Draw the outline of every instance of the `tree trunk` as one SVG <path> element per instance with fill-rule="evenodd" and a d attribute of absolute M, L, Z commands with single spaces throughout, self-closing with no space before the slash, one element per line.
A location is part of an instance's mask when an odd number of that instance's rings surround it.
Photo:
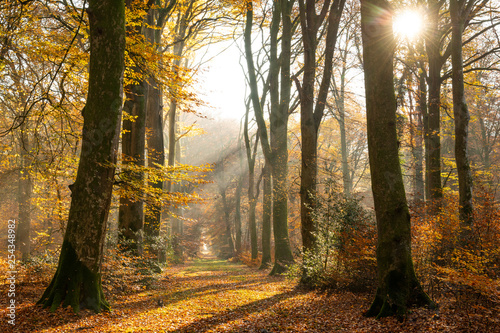
<path fill-rule="evenodd" d="M 419 88 L 417 94 L 417 105 L 415 143 L 414 153 L 415 169 L 415 197 L 417 201 L 423 202 L 425 199 L 425 187 L 424 174 L 423 161 L 427 160 L 427 156 L 424 160 L 424 143 L 425 128 L 424 124 L 426 119 L 427 109 L 427 88 L 423 71 L 419 76 Z"/>
<path fill-rule="evenodd" d="M 258 242 L 257 237 L 256 214 L 257 196 L 255 193 L 255 163 L 259 137 L 257 134 L 255 137 L 255 142 L 253 146 L 253 152 L 250 144 L 249 129 L 249 118 L 250 108 L 247 104 L 244 126 L 244 137 L 248 168 L 248 195 L 249 205 L 248 220 L 251 248 L 251 259 L 254 260 L 258 258 Z"/>
<path fill-rule="evenodd" d="M 452 83 L 453 105 L 455 128 L 455 156 L 457 169 L 459 188 L 459 216 L 460 220 L 466 228 L 463 237 L 467 238 L 470 233 L 473 222 L 473 214 L 472 191 L 473 182 L 469 159 L 468 148 L 468 128 L 470 116 L 465 98 L 464 85 L 462 43 L 462 36 L 464 28 L 464 21 L 466 18 L 466 0 L 450 0 L 450 13 L 452 25 L 451 51 L 452 67 Z"/>
<path fill-rule="evenodd" d="M 440 208 L 440 202 L 443 195 L 442 191 L 441 176 L 441 152 L 440 129 L 441 87 L 442 79 L 441 74 L 441 70 L 444 63 L 443 58 L 440 53 L 441 41 L 441 35 L 438 28 L 440 7 L 443 2 L 438 2 L 437 0 L 429 1 L 430 5 L 429 11 L 428 30 L 426 45 L 429 65 L 428 82 L 429 91 L 428 106 L 427 127 L 428 159 L 426 159 L 426 167 L 428 175 L 428 187 L 429 199 L 433 200 Z"/>
<path fill-rule="evenodd" d="M 17 245 L 20 252 L 22 261 L 27 261 L 30 257 L 30 253 L 31 249 L 30 242 L 31 216 L 31 202 L 33 191 L 33 187 L 32 178 L 30 173 L 31 159 L 29 154 L 30 146 L 28 135 L 25 131 L 25 125 L 23 124 L 20 135 L 20 168 L 18 180 L 18 214 L 16 240 Z"/>
<path fill-rule="evenodd" d="M 348 196 L 351 194 L 353 186 L 352 179 L 350 175 L 348 159 L 349 151 L 348 151 L 346 135 L 345 117 L 345 113 L 344 96 L 341 97 L 342 102 L 341 106 L 338 110 L 339 115 L 338 120 L 340 130 L 341 140 L 341 157 L 342 169 L 343 187 L 344 195 Z"/>
<path fill-rule="evenodd" d="M 271 275 L 280 274 L 286 271 L 288 266 L 294 262 L 289 240 L 288 225 L 288 158 L 287 140 L 288 115 L 291 92 L 291 81 L 290 68 L 292 32 L 291 11 L 293 0 L 278 0 L 273 7 L 273 21 L 271 25 L 271 50 L 270 69 L 271 73 L 270 84 L 271 104 L 270 127 L 270 155 L 273 196 L 273 229 L 275 244 L 275 260 Z M 281 49 L 281 65 L 278 61 L 277 53 L 278 35 L 280 16 L 282 22 Z M 282 75 L 278 81 L 278 74 Z"/>
<path fill-rule="evenodd" d="M 232 234 L 230 216 L 230 212 L 231 210 L 227 201 L 226 193 L 226 189 L 222 189 L 221 194 L 222 201 L 223 205 L 224 220 L 225 226 L 225 235 L 227 242 L 227 246 L 228 248 L 226 253 L 223 253 L 223 257 L 227 258 L 231 258 L 234 257 L 235 253 L 235 249 Z"/>
<path fill-rule="evenodd" d="M 320 15 L 316 14 L 316 0 L 299 0 L 300 21 L 302 30 L 302 38 L 304 49 L 304 71 L 302 85 L 300 89 L 301 115 L 301 137 L 302 141 L 301 160 L 301 183 L 300 187 L 301 209 L 301 231 L 304 251 L 310 251 L 314 249 L 316 241 L 316 229 L 312 215 L 316 206 L 317 160 L 317 150 L 318 134 L 326 103 L 327 93 L 330 86 L 333 63 L 333 56 L 340 19 L 345 1 L 341 0 L 327 0 L 323 3 Z M 318 41 L 318 32 L 328 13 L 328 18 L 325 54 L 324 53 L 325 63 L 321 84 L 315 96 L 316 69 L 317 65 L 316 56 Z"/>
<path fill-rule="evenodd" d="M 172 97 L 170 100 L 170 104 L 168 114 L 168 154 L 167 165 L 171 167 L 175 166 L 177 135 L 177 118 L 178 114 L 177 109 L 178 105 L 177 96 L 177 87 L 180 82 L 176 82 L 173 86 L 171 93 Z M 176 58 L 173 63 L 174 73 L 179 74 L 185 42 L 182 40 L 185 37 L 187 26 L 186 18 L 187 12 L 178 22 L 176 41 L 174 48 L 174 55 Z M 182 233 L 181 221 L 172 215 L 170 219 L 171 232 L 173 245 L 174 256 L 177 260 L 181 260 L 182 256 L 182 250 L 180 242 L 180 238 Z M 167 180 L 167 192 L 173 192 L 173 182 Z"/>
<path fill-rule="evenodd" d="M 235 255 L 237 256 L 241 255 L 242 251 L 242 232 L 241 209 L 241 196 L 243 185 L 243 172 L 239 176 L 238 182 L 235 195 L 235 218 L 234 216 L 235 224 Z"/>
<path fill-rule="evenodd" d="M 154 78 L 150 78 L 149 82 L 147 104 L 147 124 L 146 122 L 147 132 L 148 162 L 148 167 L 156 169 L 165 166 L 165 161 L 163 127 L 163 106 L 161 89 Z M 159 236 L 160 234 L 162 207 L 161 203 L 154 201 L 146 206 L 146 212 L 144 230 L 146 235 L 151 236 Z M 150 186 L 162 192 L 163 188 L 163 181 L 157 181 L 149 179 Z"/>
<path fill-rule="evenodd" d="M 367 114 L 367 129 L 370 166 L 378 235 L 377 254 L 378 276 L 378 286 L 375 299 L 366 315 L 380 317 L 391 315 L 405 316 L 409 305 L 434 305 L 422 289 L 415 275 L 411 254 L 411 241 L 410 216 L 406 200 L 398 151 L 398 142 L 396 124 L 396 101 L 393 83 L 393 60 L 395 44 L 392 32 L 392 14 L 390 6 L 385 0 L 362 0 L 361 4 L 364 70 Z"/>
<path fill-rule="evenodd" d="M 271 229 L 272 207 L 272 190 L 271 177 L 269 167 L 266 163 L 263 169 L 263 204 L 262 227 L 262 257 L 261 262 L 260 269 L 265 269 L 269 267 L 271 263 Z"/>
<path fill-rule="evenodd" d="M 130 85 L 126 90 L 126 99 L 123 109 L 129 115 L 134 117 L 134 121 L 126 118 L 123 121 L 124 132 L 122 135 L 122 163 L 125 169 L 128 166 L 142 168 L 145 164 L 146 105 L 147 87 L 147 83 L 144 77 L 140 82 Z M 124 169 L 123 178 L 125 182 L 125 194 L 120 197 L 120 202 L 118 224 L 123 250 L 132 250 L 138 254 L 142 254 L 142 240 L 139 233 L 143 230 L 144 216 L 144 202 L 142 196 L 144 177 L 143 172 L 136 172 Z M 141 75 L 146 75 L 138 69 L 132 70 Z"/>
<path fill-rule="evenodd" d="M 245 33 L 245 52 L 248 68 L 252 102 L 258 126 L 258 130 L 266 162 L 271 171 L 272 180 L 273 202 L 272 214 L 273 218 L 275 243 L 275 264 L 270 274 L 279 274 L 287 270 L 287 265 L 293 263 L 293 256 L 290 245 L 288 233 L 288 202 L 287 165 L 288 161 L 287 138 L 288 113 L 290 100 L 291 86 L 290 66 L 292 33 L 291 12 L 293 1 L 281 0 L 274 2 L 270 34 L 270 94 L 271 104 L 270 127 L 270 141 L 268 137 L 266 125 L 258 96 L 257 84 L 251 46 L 251 31 L 253 15 L 252 1 L 248 0 Z M 278 35 L 280 28 L 280 23 L 283 19 L 283 26 L 281 40 L 281 65 L 278 59 Z"/>
<path fill-rule="evenodd" d="M 148 158 L 148 168 L 154 169 L 158 169 L 165 166 L 165 155 L 164 130 L 162 89 L 153 73 L 149 74 L 146 103 L 146 126 L 147 130 L 146 134 Z M 164 21 L 172 9 L 174 0 L 172 0 L 163 8 L 153 8 L 149 9 L 147 17 L 147 25 L 144 29 L 144 34 L 146 38 L 152 45 L 156 45 L 156 52 L 160 52 L 161 41 Z M 145 236 L 160 236 L 162 212 L 163 208 L 161 201 L 152 199 L 146 206 L 146 213 L 144 223 Z M 163 181 L 156 181 L 148 178 L 149 185 L 162 194 L 164 185 Z"/>
<path fill-rule="evenodd" d="M 332 75 L 333 93 L 338 114 L 337 120 L 339 125 L 341 149 L 341 161 L 343 185 L 343 192 L 345 196 L 350 196 L 353 189 L 353 178 L 349 169 L 349 164 L 348 160 L 349 156 L 349 150 L 347 142 L 346 131 L 345 96 L 346 80 L 347 66 L 348 60 L 347 58 L 349 54 L 347 44 L 345 49 L 341 50 L 342 54 L 341 59 L 342 66 L 340 78 L 340 87 L 337 87 L 335 77 Z M 333 114 L 333 110 L 329 111 Z"/>
<path fill-rule="evenodd" d="M 255 173 L 255 161 L 257 148 L 259 139 L 262 133 L 257 133 L 253 152 L 252 152 L 248 130 L 249 122 L 250 105 L 247 105 L 245 117 L 244 130 L 244 135 L 249 174 L 248 196 L 249 204 L 249 223 L 251 243 L 251 256 L 252 260 L 257 259 L 258 255 L 258 245 L 256 219 L 256 197 L 254 193 Z M 245 55 L 247 62 L 250 90 L 250 99 L 256 114 L 262 114 L 262 109 L 258 93 L 258 88 L 254 63 L 251 45 L 252 40 L 251 35 L 253 19 L 253 6 L 251 0 L 247 2 L 246 23 L 244 33 Z M 264 123 L 264 128 L 259 125 L 259 132 L 264 131 L 267 140 L 267 131 Z"/>
<path fill-rule="evenodd" d="M 251 254 L 251 259 L 253 260 L 257 259 L 258 255 L 258 238 L 257 233 L 256 214 L 256 210 L 257 198 L 251 193 L 252 194 L 252 198 L 249 204 L 249 228 L 250 232 Z"/>
<path fill-rule="evenodd" d="M 54 311 L 62 302 L 64 307 L 70 305 L 76 313 L 81 308 L 89 308 L 97 312 L 109 308 L 102 291 L 100 270 L 102 261 L 107 219 L 110 207 L 120 129 L 122 98 L 122 78 L 124 67 L 125 29 L 125 11 L 123 0 L 89 0 L 90 52 L 89 77 L 89 87 L 86 105 L 83 114 L 84 118 L 81 155 L 76 180 L 72 187 L 72 198 L 67 227 L 62 247 L 57 270 L 50 284 L 38 302 Z"/>

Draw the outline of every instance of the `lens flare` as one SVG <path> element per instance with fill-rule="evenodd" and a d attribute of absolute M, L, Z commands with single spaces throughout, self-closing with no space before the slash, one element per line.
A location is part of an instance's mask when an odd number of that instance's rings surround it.
<path fill-rule="evenodd" d="M 393 25 L 393 30 L 396 36 L 409 40 L 415 40 L 421 33 L 423 29 L 423 19 L 422 15 L 419 11 L 415 10 L 405 10 L 396 14 L 394 18 Z"/>

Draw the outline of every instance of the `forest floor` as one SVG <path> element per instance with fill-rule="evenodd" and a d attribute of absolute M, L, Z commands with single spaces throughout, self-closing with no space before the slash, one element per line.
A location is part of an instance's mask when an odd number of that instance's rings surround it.
<path fill-rule="evenodd" d="M 255 332 L 259 333 L 274 332 L 485 332 L 489 333 L 500 332 L 500 321 L 498 309 L 460 305 L 454 300 L 439 300 L 440 310 L 414 309 L 403 323 L 393 318 L 385 318 L 378 320 L 363 317 L 362 313 L 369 307 L 372 295 L 338 291 L 313 291 L 300 288 L 297 283 L 283 277 L 272 277 L 265 272 L 239 264 L 206 257 L 166 269 L 151 285 L 122 288 L 122 290 L 105 291 L 108 300 L 112 306 L 112 311 L 98 314 L 85 310 L 76 315 L 68 308 L 60 308 L 54 313 L 35 305 L 46 286 L 47 281 L 20 282 L 16 292 L 16 326 L 8 325 L 6 314 L 7 284 L 0 285 L 0 332 Z"/>

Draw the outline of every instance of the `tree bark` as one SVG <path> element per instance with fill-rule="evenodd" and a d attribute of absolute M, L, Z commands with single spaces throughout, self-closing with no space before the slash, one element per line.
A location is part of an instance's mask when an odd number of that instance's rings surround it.
<path fill-rule="evenodd" d="M 228 246 L 227 252 L 223 253 L 223 257 L 227 258 L 231 258 L 234 257 L 235 253 L 235 248 L 232 235 L 230 216 L 231 209 L 227 201 L 226 192 L 226 188 L 222 188 L 220 194 L 222 199 L 223 207 L 224 218 L 225 228 L 225 235 L 227 243 L 227 248 Z"/>
<path fill-rule="evenodd" d="M 261 262 L 260 269 L 265 269 L 269 267 L 272 261 L 271 254 L 271 230 L 272 208 L 272 189 L 270 169 L 266 162 L 266 164 L 263 169 L 263 203 L 262 226 L 262 257 Z"/>
<path fill-rule="evenodd" d="M 147 133 L 148 161 L 148 167 L 157 169 L 165 166 L 165 161 L 163 127 L 163 112 L 162 91 L 154 77 L 149 79 L 148 95 L 147 102 L 147 123 L 146 121 Z M 159 236 L 160 232 L 162 211 L 163 208 L 160 202 L 153 201 L 153 203 L 147 205 L 144 226 L 145 234 L 149 236 Z M 153 188 L 157 189 L 161 192 L 163 189 L 163 181 L 157 181 L 149 179 L 147 180 Z"/>
<path fill-rule="evenodd" d="M 271 56 L 270 63 L 271 71 L 270 88 L 271 100 L 270 133 L 271 166 L 273 197 L 273 229 L 275 245 L 275 262 L 270 275 L 280 274 L 286 271 L 288 265 L 292 264 L 294 260 L 289 241 L 288 222 L 288 162 L 287 135 L 291 89 L 290 61 L 291 57 L 292 24 L 291 19 L 291 12 L 293 1 L 285 0 L 280 0 L 275 2 L 273 9 L 273 19 L 271 35 Z M 275 16 L 281 16 L 282 25 L 281 46 L 281 65 L 278 61 L 277 52 L 279 20 Z M 278 81 L 278 71 L 281 77 Z"/>
<path fill-rule="evenodd" d="M 18 214 L 16 240 L 17 245 L 20 252 L 22 261 L 26 261 L 30 258 L 31 246 L 30 232 L 31 226 L 31 201 L 33 193 L 33 184 L 30 172 L 31 163 L 30 152 L 30 141 L 27 133 L 26 132 L 26 121 L 20 129 L 20 167 L 18 181 Z"/>
<path fill-rule="evenodd" d="M 97 312 L 110 308 L 103 295 L 100 274 L 108 213 L 110 207 L 120 129 L 122 98 L 122 79 L 124 67 L 125 27 L 124 0 L 89 0 L 90 52 L 89 77 L 89 87 L 86 105 L 83 114 L 84 118 L 81 155 L 76 180 L 72 187 L 72 198 L 67 227 L 62 247 L 57 270 L 50 284 L 38 302 L 54 311 L 62 302 L 63 306 L 71 306 L 76 313 L 81 308 L 89 308 Z"/>
<path fill-rule="evenodd" d="M 124 132 L 122 136 L 122 163 L 125 169 L 123 173 L 123 178 L 126 184 L 124 194 L 120 198 L 120 202 L 118 224 L 123 250 L 131 250 L 141 255 L 142 241 L 139 233 L 143 230 L 144 218 L 144 202 L 142 196 L 142 184 L 144 181 L 144 175 L 141 171 L 137 172 L 126 170 L 127 166 L 142 168 L 145 164 L 146 105 L 147 87 L 147 82 L 144 77 L 139 82 L 131 84 L 126 90 L 126 100 L 123 108 L 129 115 L 134 117 L 134 120 L 128 119 L 123 119 L 123 126 Z M 146 75 L 140 71 L 137 67 L 134 71 L 141 75 Z"/>
<path fill-rule="evenodd" d="M 439 28 L 440 8 L 444 2 L 436 0 L 429 1 L 429 9 L 428 32 L 426 42 L 426 49 L 428 57 L 429 68 L 428 79 L 428 107 L 427 126 L 428 132 L 426 132 L 428 148 L 427 147 L 428 155 L 426 161 L 426 168 L 428 175 L 428 187 L 429 199 L 433 200 L 440 208 L 440 202 L 443 197 L 441 179 L 441 151 L 440 128 L 441 90 L 442 77 L 441 72 L 444 61 L 443 57 L 440 52 L 442 34 L 440 33 Z"/>
<path fill-rule="evenodd" d="M 425 155 L 424 149 L 425 137 L 424 139 L 425 128 L 424 122 L 425 123 L 427 112 L 427 89 L 424 72 L 421 72 L 418 78 L 419 82 L 419 88 L 417 92 L 417 105 L 415 143 L 414 153 L 415 169 L 415 197 L 417 201 L 423 202 L 425 199 L 425 192 L 424 169 L 423 161 L 428 159 Z"/>
<path fill-rule="evenodd" d="M 361 4 L 364 72 L 366 97 L 368 146 L 372 185 L 377 223 L 378 242 L 377 247 L 378 285 L 375 298 L 366 315 L 380 317 L 391 315 L 405 316 L 409 305 L 434 305 L 422 289 L 415 274 L 411 254 L 411 240 L 410 217 L 406 199 L 399 158 L 396 122 L 396 101 L 393 83 L 393 60 L 395 44 L 392 32 L 392 9 L 386 0 L 362 0 Z"/>
<path fill-rule="evenodd" d="M 255 163 L 257 150 L 258 146 L 259 136 L 255 135 L 255 142 L 252 150 L 250 143 L 249 130 L 249 118 L 250 108 L 248 104 L 247 106 L 244 125 L 244 137 L 248 167 L 248 195 L 249 205 L 248 220 L 251 248 L 251 259 L 254 260 L 258 258 L 258 241 L 257 237 L 256 214 L 257 196 L 255 193 Z"/>
<path fill-rule="evenodd" d="M 338 121 L 340 130 L 341 142 L 341 157 L 342 169 L 343 187 L 344 195 L 348 196 L 351 194 L 353 187 L 352 179 L 350 174 L 348 158 L 349 153 L 347 143 L 346 132 L 345 111 L 344 96 L 344 92 L 342 89 L 341 95 L 341 99 L 340 104 L 342 106 L 337 109 L 339 114 Z"/>
<path fill-rule="evenodd" d="M 450 0 L 450 13 L 452 25 L 451 51 L 452 69 L 452 83 L 453 105 L 455 128 L 455 156 L 457 169 L 459 188 L 459 217 L 466 230 L 463 235 L 466 239 L 470 233 L 473 222 L 473 214 L 472 189 L 473 183 L 468 150 L 468 132 L 470 116 L 467 104 L 465 99 L 463 65 L 462 44 L 462 36 L 464 28 L 464 22 L 467 17 L 466 6 L 468 2 L 464 0 Z"/>
<path fill-rule="evenodd" d="M 235 224 L 235 255 L 238 257 L 242 252 L 242 231 L 241 208 L 241 196 L 243 185 L 243 173 L 240 173 L 238 181 L 235 196 L 235 214 L 234 218 Z M 240 158 L 241 160 L 241 155 Z"/>

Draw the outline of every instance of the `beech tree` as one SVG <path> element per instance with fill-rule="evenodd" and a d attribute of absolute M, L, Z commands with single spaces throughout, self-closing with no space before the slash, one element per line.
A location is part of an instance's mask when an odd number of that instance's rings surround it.
<path fill-rule="evenodd" d="M 146 114 L 146 136 L 148 168 L 153 169 L 160 170 L 165 164 L 164 120 L 163 115 L 163 99 L 164 85 L 158 74 L 149 69 L 147 81 Z M 160 53 L 162 46 L 162 34 L 168 19 L 172 13 L 177 1 L 175 0 L 161 1 L 160 5 L 156 4 L 153 8 L 149 8 L 146 19 L 144 30 L 145 41 L 150 45 L 154 53 Z M 161 204 L 157 202 L 148 202 L 145 206 L 144 230 L 146 236 L 159 236 L 160 234 L 162 212 L 163 208 Z M 163 192 L 164 185 L 162 181 L 153 177 L 148 177 L 148 183 L 150 188 L 158 192 Z M 153 66 L 161 67 L 162 63 L 158 60 Z"/>
<path fill-rule="evenodd" d="M 127 169 L 128 165 L 141 167 L 145 166 L 146 105 L 147 99 L 148 83 L 144 56 L 136 51 L 138 44 L 143 43 L 141 29 L 147 10 L 142 2 L 126 0 L 126 4 L 130 12 L 135 12 L 132 19 L 127 23 L 127 33 L 131 42 L 128 46 L 131 65 L 127 70 L 130 77 L 126 78 L 128 82 L 125 87 L 125 99 L 123 110 L 126 115 L 123 120 L 122 149 L 122 163 L 124 167 L 121 177 L 126 189 L 120 198 L 118 225 L 121 240 L 127 245 L 123 249 L 141 252 L 142 241 L 139 235 L 143 229 L 144 219 L 144 202 L 141 197 L 139 188 L 144 179 L 144 174 L 140 171 L 132 171 Z"/>
<path fill-rule="evenodd" d="M 62 246 L 57 270 L 51 282 L 38 302 L 54 311 L 61 303 L 65 306 L 71 306 L 76 313 L 83 307 L 99 312 L 110 308 L 104 297 L 101 284 L 101 266 L 108 214 L 110 206 L 119 138 L 122 103 L 122 79 L 124 68 L 125 28 L 125 5 L 123 0 L 90 0 L 87 11 L 89 18 L 90 57 L 89 72 L 89 87 L 86 104 L 83 113 L 84 119 L 81 154 L 76 181 L 71 187 L 72 198 L 67 227 Z"/>
<path fill-rule="evenodd" d="M 440 17 L 442 8 L 445 3 L 445 1 L 433 0 L 428 2 L 428 25 L 425 44 L 428 61 L 428 73 L 427 77 L 428 91 L 428 108 L 426 132 L 426 190 L 427 198 L 438 199 L 442 199 L 441 169 L 441 150 L 440 127 L 441 87 L 443 80 L 441 73 L 442 68 L 447 58 L 445 54 L 441 52 L 443 41 L 443 37 L 446 32 L 446 28 L 440 27 Z"/>
<path fill-rule="evenodd" d="M 462 37 L 466 22 L 473 8 L 475 1 L 459 0 L 450 0 L 450 14 L 452 27 L 451 36 L 452 81 L 453 103 L 453 110 L 455 126 L 455 157 L 456 161 L 459 187 L 459 217 L 466 227 L 472 227 L 473 215 L 472 190 L 472 176 L 469 158 L 468 137 L 468 133 L 470 116 L 466 100 L 465 100 L 464 77 L 463 69 L 464 65 L 462 51 Z"/>
<path fill-rule="evenodd" d="M 249 120 L 250 106 L 247 104 L 244 122 L 243 135 L 248 166 L 248 196 L 249 206 L 248 221 L 250 234 L 251 252 L 251 256 L 252 260 L 257 259 L 258 253 L 258 245 L 256 219 L 256 209 L 258 194 L 258 184 L 255 190 L 255 164 L 257 151 L 259 140 L 259 136 L 255 134 L 255 141 L 252 148 L 251 144 L 252 144 L 249 133 Z"/>
<path fill-rule="evenodd" d="M 415 274 L 411 253 L 410 215 L 407 205 L 399 158 L 396 122 L 396 101 L 394 87 L 393 61 L 395 45 L 392 29 L 392 8 L 386 0 L 361 0 L 361 10 L 364 72 L 367 115 L 367 133 L 372 186 L 377 224 L 378 241 L 377 247 L 378 285 L 374 301 L 365 315 L 380 317 L 391 315 L 405 316 L 409 305 L 434 306 L 434 304 L 423 290 Z"/>
<path fill-rule="evenodd" d="M 253 1 L 247 0 L 246 5 L 245 48 L 252 102 L 258 127 L 262 149 L 266 160 L 270 168 L 272 180 L 272 194 L 273 202 L 272 213 L 274 230 L 275 250 L 275 263 L 271 274 L 279 274 L 285 271 L 288 264 L 294 261 L 290 245 L 288 229 L 288 195 L 287 190 L 288 164 L 287 132 L 291 94 L 291 83 L 290 66 L 292 33 L 293 29 L 291 15 L 294 0 L 280 0 L 273 3 L 272 18 L 270 29 L 270 51 L 269 55 L 270 77 L 270 130 L 268 135 L 261 103 L 259 99 L 251 42 L 251 30 L 253 19 Z M 282 31 L 281 38 L 281 54 L 278 61 L 278 35 L 281 26 Z"/>
<path fill-rule="evenodd" d="M 302 40 L 304 48 L 304 60 L 302 85 L 296 80 L 299 91 L 301 106 L 301 118 L 302 158 L 300 195 L 301 199 L 301 228 L 304 251 L 313 250 L 315 242 L 315 228 L 312 214 L 315 207 L 315 203 L 317 176 L 317 157 L 318 133 L 325 109 L 327 96 L 331 81 L 333 62 L 333 58 L 340 20 L 344 6 L 346 0 L 326 0 L 321 7 L 319 15 L 316 11 L 316 0 L 299 0 L 300 21 L 302 30 Z M 316 95 L 315 86 L 317 78 L 317 49 L 319 41 L 318 33 L 326 17 L 326 35 L 324 56 L 325 62 L 320 85 Z"/>
<path fill-rule="evenodd" d="M 348 145 L 348 129 L 347 124 L 349 120 L 347 113 L 347 102 L 349 98 L 349 92 L 346 91 L 349 81 L 348 75 L 351 70 L 359 66 L 359 41 L 358 34 L 360 33 L 358 24 L 359 18 L 359 8 L 353 3 L 343 11 L 346 22 L 343 21 L 342 33 L 339 37 L 339 46 L 337 49 L 338 55 L 334 63 L 334 75 L 332 75 L 332 93 L 334 102 L 332 106 L 327 101 L 327 106 L 331 114 L 338 122 L 340 132 L 341 164 L 344 195 L 349 196 L 353 190 L 354 182 L 354 165 L 349 163 L 349 155 L 352 148 Z M 355 53 L 355 55 L 350 54 Z"/>

